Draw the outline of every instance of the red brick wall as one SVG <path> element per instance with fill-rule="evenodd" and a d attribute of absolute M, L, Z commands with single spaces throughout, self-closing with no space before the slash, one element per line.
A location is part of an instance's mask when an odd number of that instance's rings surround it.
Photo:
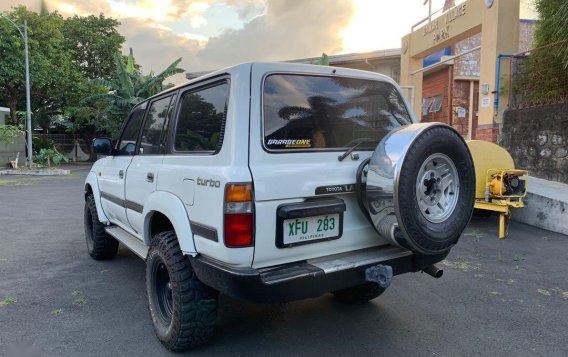
<path fill-rule="evenodd" d="M 468 133 L 469 112 L 470 86 L 470 81 L 462 80 L 455 80 L 454 82 L 452 104 L 452 125 L 462 136 L 466 137 Z M 473 97 L 474 101 L 473 105 L 472 136 L 473 140 L 476 136 L 477 121 L 478 101 L 479 81 L 474 81 L 474 93 Z M 458 118 L 458 108 L 465 108 L 466 112 L 465 118 Z"/>
<path fill-rule="evenodd" d="M 499 128 L 477 128 L 476 133 L 475 139 L 480 140 L 490 141 L 496 143 L 499 135 Z"/>
<path fill-rule="evenodd" d="M 441 122 L 450 124 L 449 102 L 449 90 L 450 77 L 449 66 L 436 72 L 424 76 L 423 81 L 423 85 L 422 96 L 423 100 L 427 98 L 433 97 L 438 95 L 442 95 L 442 103 L 441 110 L 435 113 L 431 113 L 427 115 L 422 115 L 422 122 Z"/>

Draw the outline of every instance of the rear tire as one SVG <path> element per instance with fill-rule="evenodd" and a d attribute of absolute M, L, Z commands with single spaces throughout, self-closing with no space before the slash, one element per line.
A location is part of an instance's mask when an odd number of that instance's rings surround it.
<path fill-rule="evenodd" d="M 333 293 L 336 299 L 339 301 L 350 304 L 360 304 L 365 303 L 378 297 L 383 293 L 384 293 L 386 289 L 379 286 L 377 283 L 368 282 L 363 284 L 348 288 L 335 291 Z"/>
<path fill-rule="evenodd" d="M 217 317 L 218 293 L 198 280 L 188 258 L 184 256 L 180 249 L 175 232 L 167 231 L 154 235 L 146 261 L 146 283 L 150 312 L 156 335 L 162 344 L 171 351 L 183 351 L 191 349 L 207 341 L 213 334 Z"/>
<path fill-rule="evenodd" d="M 96 260 L 106 260 L 114 258 L 117 253 L 119 245 L 118 241 L 106 233 L 104 224 L 99 221 L 94 196 L 92 195 L 88 195 L 85 202 L 84 215 L 84 220 L 85 234 L 89 255 Z"/>

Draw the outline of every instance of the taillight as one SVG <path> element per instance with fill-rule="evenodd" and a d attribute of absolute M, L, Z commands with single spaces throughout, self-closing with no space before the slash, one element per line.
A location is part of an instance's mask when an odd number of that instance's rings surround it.
<path fill-rule="evenodd" d="M 254 214 L 253 193 L 252 184 L 248 183 L 244 184 L 227 184 L 225 190 L 224 219 L 224 242 L 227 247 L 245 247 L 253 245 L 254 229 Z"/>

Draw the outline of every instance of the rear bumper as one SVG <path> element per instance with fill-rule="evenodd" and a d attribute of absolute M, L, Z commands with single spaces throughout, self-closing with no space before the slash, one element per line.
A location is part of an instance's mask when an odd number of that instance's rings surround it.
<path fill-rule="evenodd" d="M 275 303 L 316 297 L 329 292 L 365 283 L 365 269 L 379 264 L 392 266 L 393 275 L 419 271 L 428 266 L 443 260 L 448 254 L 432 256 L 420 256 L 406 250 L 391 246 L 383 246 L 355 251 L 316 259 L 260 269 L 230 267 L 203 256 L 189 258 L 196 274 L 202 282 L 223 293 L 232 297 L 258 303 Z"/>

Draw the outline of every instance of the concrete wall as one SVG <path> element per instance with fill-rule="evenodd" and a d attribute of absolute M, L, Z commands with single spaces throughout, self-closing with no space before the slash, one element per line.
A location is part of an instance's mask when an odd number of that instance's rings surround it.
<path fill-rule="evenodd" d="M 10 160 L 14 160 L 17 152 L 19 152 L 19 166 L 25 166 L 25 141 L 23 136 L 14 138 L 14 142 L 10 144 L 0 143 L 0 170 L 8 166 Z"/>
<path fill-rule="evenodd" d="M 530 175 L 549 180 L 568 183 L 568 104 L 556 104 L 519 110 L 511 110 L 505 111 L 500 144 L 511 153 L 517 167 L 528 170 Z"/>

